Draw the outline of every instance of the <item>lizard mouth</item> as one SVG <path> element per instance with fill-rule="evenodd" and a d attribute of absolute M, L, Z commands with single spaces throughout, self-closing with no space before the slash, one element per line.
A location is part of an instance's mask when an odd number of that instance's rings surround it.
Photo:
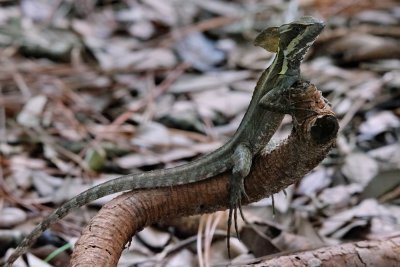
<path fill-rule="evenodd" d="M 317 22 L 319 23 L 316 23 L 311 26 L 309 27 L 311 27 L 310 32 L 310 37 L 311 35 L 314 40 L 320 33 L 321 33 L 325 26 L 326 25 L 322 22 Z"/>

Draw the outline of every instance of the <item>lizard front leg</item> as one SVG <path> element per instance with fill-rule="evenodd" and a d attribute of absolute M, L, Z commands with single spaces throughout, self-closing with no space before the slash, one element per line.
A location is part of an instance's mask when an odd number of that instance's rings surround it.
<path fill-rule="evenodd" d="M 250 149 L 244 144 L 239 144 L 236 148 L 233 155 L 232 154 L 233 166 L 232 173 L 230 177 L 229 196 L 229 213 L 228 217 L 227 238 L 227 245 L 229 257 L 230 257 L 230 232 L 232 224 L 232 218 L 234 221 L 234 225 L 237 237 L 239 238 L 237 222 L 237 209 L 239 209 L 240 214 L 243 220 L 246 221 L 243 215 L 241 203 L 242 194 L 247 197 L 244 187 L 244 179 L 249 173 L 251 168 L 253 155 Z"/>
<path fill-rule="evenodd" d="M 270 111 L 275 112 L 286 114 L 290 114 L 293 110 L 293 108 L 290 104 L 290 101 L 283 96 L 285 90 L 281 88 L 277 87 L 275 87 L 263 96 L 260 100 L 258 104 L 263 108 Z"/>
<path fill-rule="evenodd" d="M 298 99 L 298 96 L 303 94 L 306 92 L 303 90 L 296 89 L 296 83 L 301 85 L 303 88 L 307 88 L 310 83 L 302 81 L 297 81 L 294 86 L 294 88 L 283 89 L 278 87 L 274 88 L 266 94 L 261 98 L 258 104 L 263 108 L 269 111 L 276 112 L 284 114 L 290 114 L 293 119 L 293 127 L 297 128 L 298 124 L 296 117 L 292 115 L 296 112 L 307 112 L 311 113 L 304 119 L 315 115 L 315 111 L 304 104 L 307 103 L 312 104 L 310 100 L 305 100 L 295 101 L 295 99 Z M 294 99 L 291 98 L 294 97 Z M 327 101 L 324 102 L 327 103 Z"/>

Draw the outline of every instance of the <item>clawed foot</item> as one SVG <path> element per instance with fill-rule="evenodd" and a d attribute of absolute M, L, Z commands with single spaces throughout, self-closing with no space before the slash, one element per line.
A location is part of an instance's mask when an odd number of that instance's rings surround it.
<path fill-rule="evenodd" d="M 303 100 L 301 101 L 291 102 L 288 108 L 288 114 L 290 114 L 293 119 L 293 123 L 294 127 L 295 127 L 300 124 L 297 119 L 297 115 L 296 117 L 297 112 L 301 111 L 304 112 L 308 112 L 309 114 L 303 117 L 302 118 L 303 121 L 318 114 L 319 113 L 314 110 L 309 108 L 300 108 L 296 106 L 300 103 L 302 103 L 313 102 L 310 100 Z"/>
<path fill-rule="evenodd" d="M 247 223 L 247 221 L 244 216 L 242 209 L 241 201 L 243 196 L 249 199 L 249 198 L 245 191 L 244 186 L 244 178 L 236 179 L 232 178 L 230 186 L 229 205 L 229 210 L 227 230 L 227 243 L 228 255 L 231 259 L 230 246 L 230 238 L 232 223 L 232 219 L 234 222 L 234 226 L 237 238 L 240 239 L 237 221 L 237 210 L 239 210 L 242 220 Z"/>

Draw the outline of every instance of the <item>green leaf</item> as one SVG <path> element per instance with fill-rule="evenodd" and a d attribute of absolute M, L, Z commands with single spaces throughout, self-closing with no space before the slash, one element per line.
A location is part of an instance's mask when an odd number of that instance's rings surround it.
<path fill-rule="evenodd" d="M 106 159 L 106 154 L 104 150 L 103 149 L 95 148 L 97 149 L 93 148 L 88 150 L 85 157 L 85 161 L 86 161 L 90 169 L 91 169 L 96 172 L 101 171 L 104 166 Z"/>
<path fill-rule="evenodd" d="M 389 192 L 395 188 L 400 185 L 400 169 L 394 169 L 396 170 L 392 170 L 384 171 L 379 173 L 373 178 L 371 180 L 365 188 L 360 197 L 360 201 L 361 200 L 369 198 L 378 198 L 388 192 Z"/>

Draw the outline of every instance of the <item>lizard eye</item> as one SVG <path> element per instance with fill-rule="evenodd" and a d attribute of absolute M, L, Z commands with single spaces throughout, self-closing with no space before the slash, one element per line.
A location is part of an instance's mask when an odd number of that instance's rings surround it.
<path fill-rule="evenodd" d="M 295 27 L 297 26 L 293 27 L 292 32 L 296 34 L 297 36 L 299 34 L 301 30 L 300 27 Z"/>

